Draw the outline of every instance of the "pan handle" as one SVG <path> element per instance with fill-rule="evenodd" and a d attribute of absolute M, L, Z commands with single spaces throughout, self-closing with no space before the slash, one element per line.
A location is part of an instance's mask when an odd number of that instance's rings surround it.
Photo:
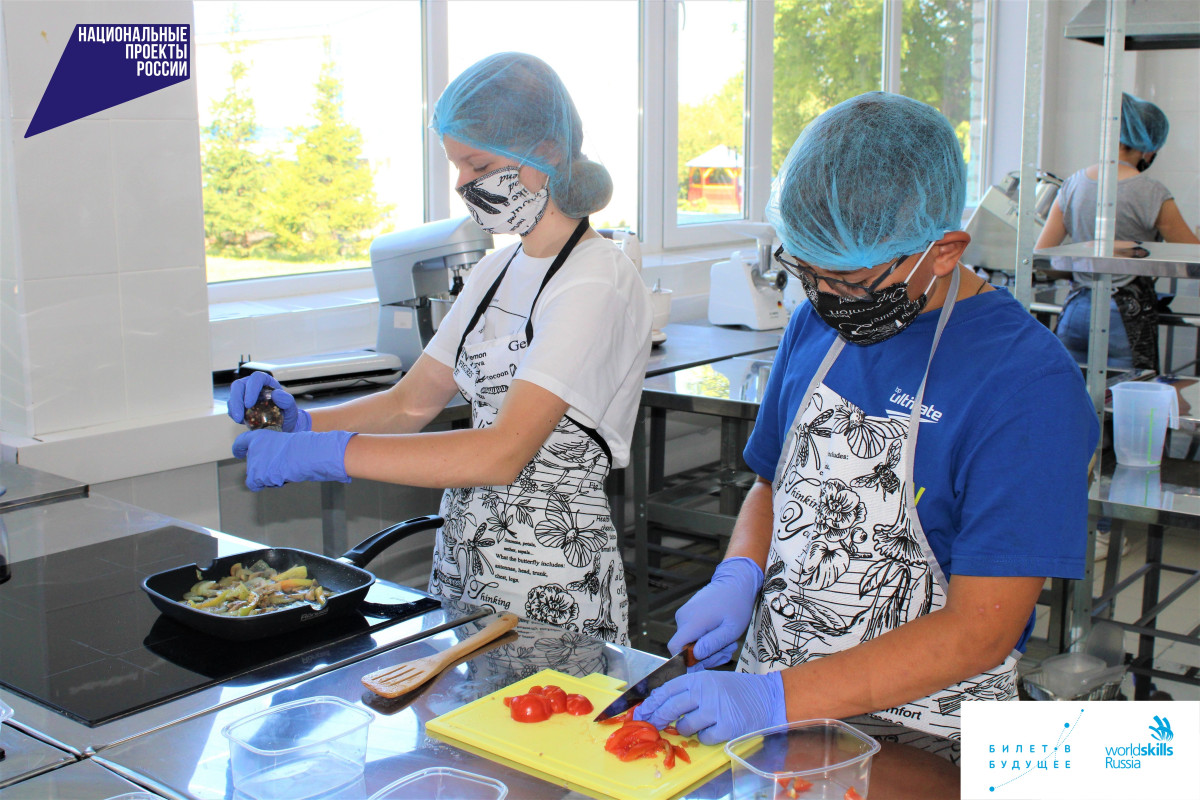
<path fill-rule="evenodd" d="M 407 520 L 388 527 L 369 537 L 345 553 L 339 560 L 359 567 L 363 567 L 391 545 L 407 537 L 416 533 L 441 527 L 444 521 L 440 516 L 428 515 Z"/>

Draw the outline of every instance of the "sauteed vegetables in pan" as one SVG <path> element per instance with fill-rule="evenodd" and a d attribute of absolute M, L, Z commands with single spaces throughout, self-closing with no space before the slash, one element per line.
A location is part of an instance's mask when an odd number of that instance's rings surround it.
<path fill-rule="evenodd" d="M 303 603 L 315 604 L 319 608 L 332 593 L 307 576 L 307 568 L 301 565 L 279 572 L 269 566 L 260 559 L 246 568 L 239 562 L 231 566 L 231 575 L 218 581 L 202 580 L 193 585 L 181 602 L 194 608 L 218 615 L 233 616 L 250 616 L 279 610 Z"/>

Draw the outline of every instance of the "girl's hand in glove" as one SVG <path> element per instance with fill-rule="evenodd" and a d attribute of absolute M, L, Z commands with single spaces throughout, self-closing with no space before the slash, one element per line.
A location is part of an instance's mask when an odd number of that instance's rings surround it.
<path fill-rule="evenodd" d="M 241 424 L 245 421 L 245 411 L 255 405 L 263 388 L 267 387 L 273 389 L 272 400 L 282 413 L 283 419 L 282 427 L 284 432 L 289 433 L 311 431 L 312 427 L 310 414 L 297 406 L 294 398 L 268 373 L 257 371 L 244 378 L 240 378 L 231 385 L 229 398 L 227 402 L 227 413 L 234 422 Z"/>
<path fill-rule="evenodd" d="M 329 481 L 350 482 L 344 467 L 345 452 L 348 442 L 356 434 L 344 431 L 285 433 L 264 429 L 245 432 L 238 436 L 233 445 L 233 456 L 247 460 L 246 486 L 255 492 L 269 486 L 281 486 L 285 483 L 305 481 Z"/>

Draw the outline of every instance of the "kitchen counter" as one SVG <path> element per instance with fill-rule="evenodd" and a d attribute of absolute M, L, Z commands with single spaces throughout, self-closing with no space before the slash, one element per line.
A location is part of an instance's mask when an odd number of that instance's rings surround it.
<path fill-rule="evenodd" d="M 118 775 L 93 759 L 85 759 L 44 773 L 3 789 L 3 800 L 47 800 L 51 798 L 62 798 L 66 800 L 113 800 L 132 794 L 138 799 L 154 797 L 142 787 Z"/>
<path fill-rule="evenodd" d="M 430 720 L 549 666 L 576 677 L 598 672 L 626 681 L 639 678 L 663 660 L 656 656 L 523 620 L 515 632 L 458 663 L 414 695 L 386 702 L 365 691 L 359 681 L 363 674 L 411 658 L 419 658 L 450 647 L 492 620 L 485 618 L 279 691 L 186 720 L 174 726 L 107 749 L 95 759 L 115 771 L 150 786 L 164 795 L 192 800 L 222 800 L 233 795 L 228 750 L 220 729 L 239 718 L 293 700 L 317 696 L 336 696 L 372 711 L 364 777 L 336 796 L 362 798 L 411 773 L 433 766 L 451 767 L 496 779 L 507 785 L 509 797 L 532 800 L 586 796 L 427 736 L 424 725 Z M 879 763 L 873 770 L 870 797 L 874 800 L 958 798 L 958 769 L 936 757 L 906 747 L 891 745 L 877 757 Z M 730 777 L 727 769 L 682 796 L 689 798 L 727 798 L 730 793 Z"/>
<path fill-rule="evenodd" d="M 51 502 L 67 498 L 88 496 L 88 485 L 29 467 L 0 461 L 0 485 L 5 491 L 0 494 L 0 513 L 31 504 Z"/>

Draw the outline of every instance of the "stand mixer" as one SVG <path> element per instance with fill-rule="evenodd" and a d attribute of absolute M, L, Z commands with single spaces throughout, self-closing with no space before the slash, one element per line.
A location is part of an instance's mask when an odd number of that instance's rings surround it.
<path fill-rule="evenodd" d="M 785 327 L 790 309 L 785 307 L 785 288 L 788 283 L 786 271 L 770 269 L 775 232 L 768 223 L 742 223 L 736 228 L 757 241 L 756 253 L 748 255 L 742 251 L 735 251 L 728 260 L 717 262 L 711 266 L 708 318 L 713 325 L 739 325 L 755 330 L 771 330 Z"/>
<path fill-rule="evenodd" d="M 432 337 L 463 285 L 464 277 L 494 244 L 492 235 L 485 232 L 470 216 L 427 223 L 411 229 L 380 236 L 370 245 L 370 257 L 380 304 L 376 351 L 398 355 L 406 369 L 410 369 Z"/>

